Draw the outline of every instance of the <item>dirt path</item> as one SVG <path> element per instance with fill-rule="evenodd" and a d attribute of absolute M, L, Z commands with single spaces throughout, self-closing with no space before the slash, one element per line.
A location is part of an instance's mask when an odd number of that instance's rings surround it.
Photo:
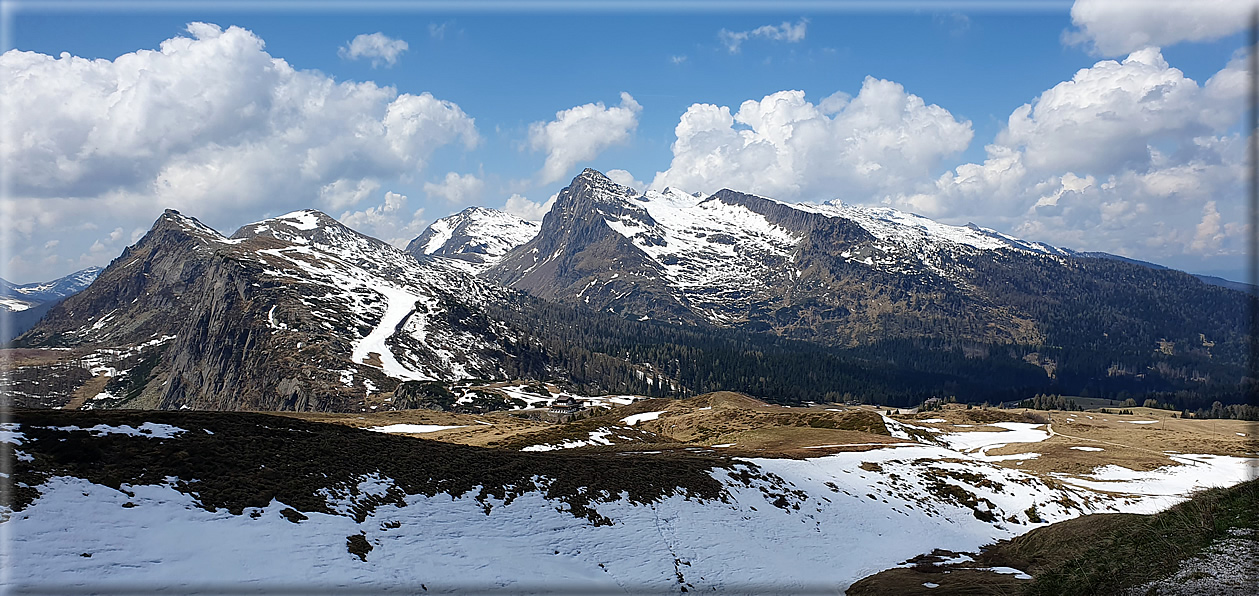
<path fill-rule="evenodd" d="M 62 409 L 72 410 L 76 410 L 82 407 L 88 400 L 102 392 L 111 377 L 104 375 L 99 375 L 92 378 L 76 389 L 72 396 L 70 401 L 63 406 Z"/>

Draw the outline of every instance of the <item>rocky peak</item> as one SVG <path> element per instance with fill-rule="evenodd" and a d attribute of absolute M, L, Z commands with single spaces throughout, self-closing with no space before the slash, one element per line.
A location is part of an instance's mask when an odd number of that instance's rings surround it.
<path fill-rule="evenodd" d="M 470 207 L 460 212 L 440 219 L 429 225 L 422 234 L 408 244 L 406 251 L 417 258 L 439 258 L 448 259 L 449 263 L 474 274 L 481 272 L 499 262 L 508 252 L 536 236 L 540 227 L 538 223 L 525 220 L 517 216 L 498 210 L 480 207 Z"/>
<path fill-rule="evenodd" d="M 178 211 L 173 209 L 167 209 L 158 218 L 144 238 L 147 239 L 151 237 L 165 237 L 171 234 L 179 236 L 189 236 L 204 241 L 213 241 L 217 242 L 225 240 L 224 236 L 216 230 L 204 224 L 194 217 L 183 215 Z M 144 239 L 139 242 L 144 243 Z"/>

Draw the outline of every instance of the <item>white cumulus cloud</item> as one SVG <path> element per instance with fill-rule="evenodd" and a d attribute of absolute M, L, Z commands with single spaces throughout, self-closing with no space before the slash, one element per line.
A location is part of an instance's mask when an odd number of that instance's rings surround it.
<path fill-rule="evenodd" d="M 1088 45 L 1094 51 L 1105 56 L 1119 56 L 1150 46 L 1164 47 L 1184 41 L 1208 41 L 1221 38 L 1244 30 L 1257 4 L 1253 0 L 1076 0 L 1071 9 L 1072 22 L 1078 28 L 1064 33 L 1063 38 L 1066 43 Z"/>
<path fill-rule="evenodd" d="M 359 204 L 379 188 L 380 184 L 374 180 L 370 179 L 351 180 L 347 179 L 339 179 L 320 188 L 319 193 L 320 203 L 325 207 L 331 210 L 341 210 Z"/>
<path fill-rule="evenodd" d="M 866 77 L 856 98 L 838 92 L 816 105 L 806 100 L 804 91 L 782 91 L 743 103 L 733 115 L 728 107 L 705 104 L 692 104 L 678 122 L 670 169 L 657 173 L 650 187 L 658 189 L 668 186 L 693 191 L 712 192 L 727 187 L 785 199 L 825 199 L 842 195 L 862 200 L 903 189 L 933 172 L 943 158 L 964 151 L 974 134 L 969 121 L 957 121 L 948 111 L 906 91 L 895 82 Z"/>
<path fill-rule="evenodd" d="M 425 193 L 431 197 L 439 197 L 451 203 L 468 203 L 477 201 L 481 198 L 484 188 L 484 182 L 473 174 L 462 175 L 452 172 L 448 172 L 440 183 L 425 182 L 423 186 Z"/>
<path fill-rule="evenodd" d="M 622 92 L 620 106 L 606 107 L 602 102 L 586 104 L 558 112 L 554 120 L 547 122 L 533 122 L 529 128 L 529 141 L 533 150 L 546 152 L 546 160 L 539 175 L 542 185 L 563 179 L 577 163 L 590 160 L 610 146 L 627 142 L 638 123 L 638 116 L 642 108 L 629 93 Z"/>
<path fill-rule="evenodd" d="M 375 33 L 358 35 L 346 45 L 341 47 L 338 52 L 341 57 L 352 60 L 365 59 L 370 59 L 374 69 L 382 64 L 391 67 L 396 64 L 399 56 L 409 48 L 408 43 L 402 40 L 391 38 L 380 32 Z"/>
<path fill-rule="evenodd" d="M 943 218 L 965 217 L 1026 237 L 1084 250 L 1100 250 L 1155 260 L 1191 255 L 1242 254 L 1243 228 L 1221 225 L 1221 221 L 1240 221 L 1242 201 L 1216 202 L 1216 197 L 1241 196 L 1244 167 L 1244 140 L 1228 130 L 1240 120 L 1244 108 L 1246 55 L 1240 54 L 1202 85 L 1168 64 L 1157 49 L 1145 47 L 1121 61 L 1103 60 L 1044 92 L 1033 101 L 1014 110 L 1006 127 L 987 148 L 987 159 L 981 164 L 962 164 L 917 192 L 890 196 L 886 200 L 896 206 Z"/>
<path fill-rule="evenodd" d="M 734 32 L 723 28 L 718 33 L 718 38 L 731 54 L 738 53 L 743 43 L 749 39 L 756 38 L 793 43 L 797 43 L 804 40 L 806 36 L 808 20 L 801 18 L 794 24 L 785 21 L 779 25 L 766 25 L 750 30 Z"/>
<path fill-rule="evenodd" d="M 360 211 L 343 213 L 338 219 L 341 223 L 351 228 L 386 242 L 399 248 L 403 248 L 424 230 L 428 222 L 423 219 L 423 208 L 407 214 L 407 196 L 393 192 L 386 192 L 383 203 Z"/>
<path fill-rule="evenodd" d="M 636 180 L 631 173 L 622 169 L 613 169 L 606 172 L 605 175 L 614 182 L 620 185 L 632 188 L 641 192 L 646 186 L 642 181 Z"/>
<path fill-rule="evenodd" d="M 522 218 L 531 221 L 541 221 L 547 212 L 549 212 L 558 197 L 558 192 L 549 198 L 546 202 L 540 204 L 518 194 L 514 194 L 509 197 L 504 205 L 503 210 Z"/>
<path fill-rule="evenodd" d="M 77 261 L 94 239 L 76 230 L 88 212 L 102 228 L 147 229 L 164 208 L 175 208 L 225 229 L 270 213 L 308 207 L 316 200 L 329 209 L 350 207 L 375 190 L 374 181 L 413 175 L 425 168 L 433 152 L 445 146 L 475 147 L 480 140 L 473 120 L 455 104 L 424 93 L 408 94 L 370 82 L 339 82 L 319 72 L 299 70 L 266 52 L 263 40 L 246 29 L 193 22 L 186 35 L 164 40 L 157 51 L 141 50 L 110 60 L 12 50 L 0 55 L 0 78 L 6 82 L 0 119 L 6 141 L 0 145 L 0 165 L 9 177 L 8 195 L 0 205 L 15 242 L 42 246 L 51 237 L 72 238 L 49 250 L 60 251 L 64 262 Z M 39 269 L 38 258 L 9 263 L 8 276 L 42 279 L 56 272 Z"/>

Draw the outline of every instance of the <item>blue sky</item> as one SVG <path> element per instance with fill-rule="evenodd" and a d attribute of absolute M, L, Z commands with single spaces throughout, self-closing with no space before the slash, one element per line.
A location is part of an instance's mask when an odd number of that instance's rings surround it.
<path fill-rule="evenodd" d="M 933 181 L 965 164 L 985 165 L 986 147 L 1001 136 L 1013 111 L 1103 60 L 1125 60 L 1128 30 L 1115 30 L 1116 17 L 1075 17 L 1065 3 L 1060 10 L 959 12 L 942 3 L 940 10 L 846 11 L 841 3 L 817 12 L 569 13 L 561 12 L 467 13 L 311 11 L 251 12 L 182 11 L 178 4 L 150 12 L 41 12 L 31 4 L 11 15 L 9 44 L 18 51 L 112 61 L 127 53 L 157 49 L 167 39 L 193 36 L 185 29 L 191 21 L 244 29 L 265 44 L 265 55 L 334 82 L 371 82 L 404 95 L 426 93 L 457 106 L 474 124 L 477 143 L 449 140 L 424 149 L 419 158 L 326 170 L 258 197 L 226 186 L 215 199 L 214 178 L 198 177 L 201 203 L 181 197 L 179 208 L 228 233 L 243 223 L 302 207 L 316 206 L 394 242 L 417 231 L 415 227 L 473 204 L 502 207 L 513 194 L 540 206 L 583 167 L 628 171 L 636 182 L 687 182 L 708 193 L 724 185 L 789 200 L 827 200 L 890 205 L 954 223 L 978 222 L 1007 233 L 1085 250 L 1103 250 L 1240 279 L 1244 235 L 1217 222 L 1240 221 L 1240 182 L 1218 173 L 1211 176 L 1213 207 L 1185 193 L 1133 199 L 1122 184 L 1104 189 L 1106 177 L 1155 179 L 1160 169 L 1181 174 L 1227 163 L 1236 148 L 1183 158 L 1205 134 L 1222 148 L 1241 126 L 1241 104 L 1226 126 L 1218 115 L 1188 114 L 1180 103 L 1154 115 L 1166 118 L 1167 125 L 1116 133 L 1115 146 L 1136 143 L 1153 149 L 1140 163 L 1117 158 L 1109 171 L 1054 157 L 994 207 L 992 194 L 957 194 Z M 905 110 L 906 123 L 933 117 L 941 127 L 920 134 L 950 137 L 893 155 L 901 170 L 879 160 L 887 151 L 854 155 L 896 180 L 865 183 L 779 163 L 772 177 L 700 177 L 693 168 L 704 155 L 674 155 L 675 127 L 694 104 L 716 104 L 736 113 L 743 102 L 798 89 L 812 107 L 838 91 L 856 98 L 868 77 L 897 84 L 902 91 L 885 90 L 879 101 L 915 96 L 945 113 Z M 23 173 L 42 164 L 23 163 L 11 169 L 17 179 L 6 198 L 18 223 L 10 231 L 4 277 L 22 283 L 109 261 L 167 206 L 142 173 L 132 185 L 92 187 L 90 176 L 71 184 L 31 182 L 28 197 Z M 539 147 L 530 129 L 558 119 L 557 112 L 599 101 L 604 110 L 623 104 L 622 92 L 640 107 L 622 112 L 619 141 L 593 145 L 590 158 L 563 161 L 565 176 L 554 181 L 538 174 L 549 154 L 569 142 L 564 131 Z M 1218 24 L 1215 34 L 1196 39 L 1164 33 L 1157 51 L 1168 68 L 1180 71 L 1200 94 L 1245 43 L 1241 31 Z M 355 36 L 377 33 L 407 45 L 392 64 L 344 55 Z M 361 199 L 320 203 L 318 189 L 338 180 L 351 185 L 367 180 Z M 477 179 L 470 191 L 443 199 L 435 188 L 450 173 Z M 850 106 L 844 126 L 819 116 L 815 120 L 841 128 L 829 143 L 840 145 L 867 116 Z M 147 100 L 177 120 L 184 103 L 198 101 L 195 93 Z M 173 154 L 153 156 L 152 172 L 205 166 Z M 1046 111 L 1027 134 L 1062 134 L 1076 143 Z M 118 212 L 86 222 L 75 220 L 94 202 Z M 1057 194 L 1113 208 L 1073 208 L 1045 189 L 1057 185 Z M 1026 136 L 1008 143 L 1031 159 L 1040 140 Z M 915 135 L 914 124 L 883 123 L 876 133 Z M 60 101 L 51 89 L 22 87 L 25 101 L 47 91 L 45 102 Z M 67 78 L 56 89 L 101 83 L 52 70 Z M 1089 190 L 1068 188 L 1074 175 L 1095 176 Z M 1098 30 L 1078 44 L 1064 40 L 1064 32 Z M 388 193 L 406 197 L 404 207 L 386 211 Z M 224 144 L 212 134 L 190 137 L 189 143 Z M 829 145 L 821 144 L 786 149 L 816 155 Z M 730 33 L 749 33 L 734 52 L 729 44 Z M 1151 243 L 1150 234 L 1182 238 L 1179 242 Z M 733 124 L 734 131 L 753 128 L 771 138 L 775 133 L 745 124 Z M 724 146 L 713 146 L 707 156 L 724 155 Z M 1073 146 L 1063 140 L 1054 150 L 1070 152 Z"/>

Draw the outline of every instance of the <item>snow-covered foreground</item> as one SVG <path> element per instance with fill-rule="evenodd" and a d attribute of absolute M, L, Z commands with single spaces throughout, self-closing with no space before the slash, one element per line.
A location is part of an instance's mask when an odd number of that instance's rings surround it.
<path fill-rule="evenodd" d="M 277 586 L 323 588 L 378 586 L 439 593 L 477 587 L 527 593 L 546 588 L 641 591 L 758 591 L 758 587 L 791 592 L 842 590 L 853 581 L 935 548 L 965 552 L 1052 522 L 1095 511 L 1144 511 L 1169 504 L 1166 496 L 1118 498 L 1083 486 L 1051 488 L 1033 475 L 986 462 L 960 459 L 957 452 L 941 446 L 913 445 L 798 460 L 758 459 L 710 473 L 725 486 L 727 502 L 670 496 L 654 503 L 632 503 L 623 498 L 593 504 L 612 524 L 595 525 L 538 492 L 528 492 L 507 503 L 490 498 L 490 510 L 469 495 L 458 499 L 444 493 L 406 496 L 406 506 L 380 505 L 358 523 L 350 512 L 356 503 L 343 491 L 322 492 L 334 514 L 306 512 L 304 519 L 279 502 L 238 515 L 200 508 L 195 497 L 167 485 L 123 486 L 135 496 L 77 478 L 57 476 L 39 487 L 42 496 L 0 525 L 7 548 L 0 563 L 6 587 L 63 587 L 158 586 L 185 593 L 242 585 L 261 590 Z M 1214 475 L 1218 484 L 1245 481 L 1247 468 L 1228 458 L 1195 458 L 1195 475 Z M 393 482 L 375 475 L 362 478 L 358 502 L 383 493 Z M 1124 489 L 1138 491 L 1145 485 L 1129 481 Z M 1149 494 L 1168 495 L 1166 483 Z"/>

